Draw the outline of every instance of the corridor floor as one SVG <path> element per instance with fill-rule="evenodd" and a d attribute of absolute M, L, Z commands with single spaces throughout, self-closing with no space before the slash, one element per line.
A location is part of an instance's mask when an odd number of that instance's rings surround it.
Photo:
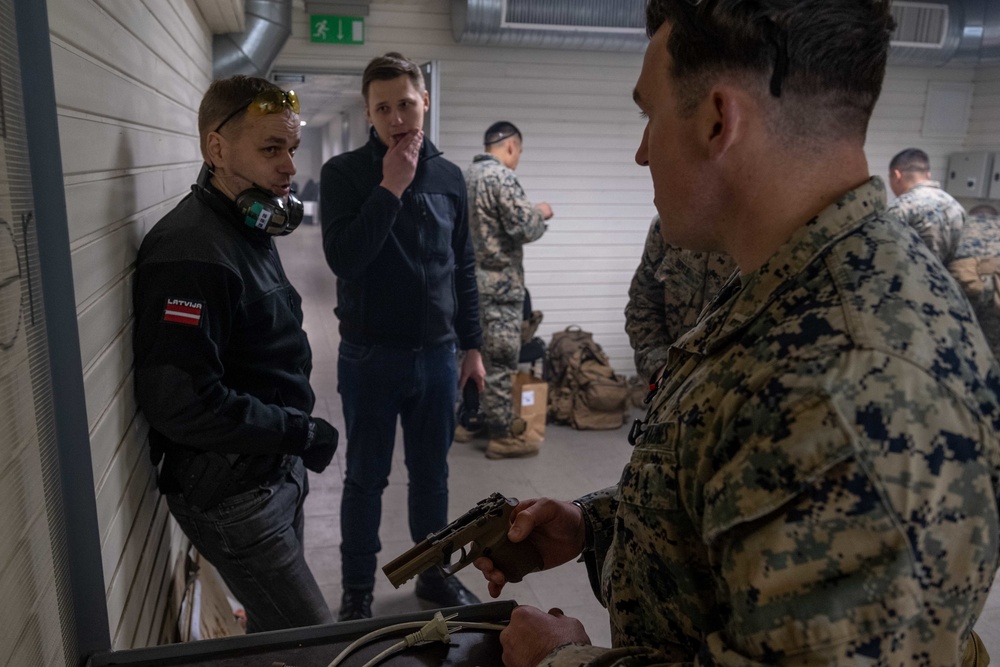
<path fill-rule="evenodd" d="M 516 499 L 546 496 L 569 500 L 616 483 L 630 453 L 626 426 L 615 431 L 583 432 L 549 424 L 540 455 L 532 458 L 490 461 L 484 457 L 485 441 L 453 445 L 449 458 L 450 476 L 449 518 L 454 519 L 495 491 Z M 304 299 L 305 325 L 314 354 L 312 382 L 317 395 L 316 415 L 327 419 L 343 433 L 343 417 L 337 387 L 336 359 L 339 337 L 333 308 L 336 302 L 335 281 L 324 260 L 319 226 L 303 224 L 292 235 L 277 240 L 286 274 Z M 335 615 L 340 603 L 339 509 L 344 470 L 344 441 L 330 466 L 322 475 L 310 475 L 310 494 L 306 502 L 306 556 Z M 571 563 L 554 570 L 528 576 L 519 584 L 508 584 L 500 597 L 546 609 L 557 607 L 582 621 L 594 645 L 611 646 L 606 612 L 593 596 L 583 564 Z M 412 546 L 408 533 L 406 510 L 406 477 L 399 431 L 389 486 L 384 492 L 379 568 Z M 413 595 L 413 580 L 395 590 L 380 571 L 376 573 L 373 610 L 376 617 L 431 608 Z M 995 586 L 976 628 L 994 659 L 1000 659 L 1000 586 Z M 456 576 L 486 602 L 488 595 L 482 575 L 470 565 Z"/>

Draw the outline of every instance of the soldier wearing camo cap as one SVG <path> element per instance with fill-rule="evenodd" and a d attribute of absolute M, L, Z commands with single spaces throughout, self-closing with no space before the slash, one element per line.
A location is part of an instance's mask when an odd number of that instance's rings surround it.
<path fill-rule="evenodd" d="M 544 234 L 547 220 L 553 216 L 551 207 L 545 202 L 534 205 L 528 200 L 515 174 L 522 151 L 522 136 L 517 127 L 505 120 L 490 125 L 484 136 L 484 153 L 477 155 L 465 174 L 470 211 L 470 232 L 476 255 L 476 274 L 480 297 L 481 324 L 484 336 L 482 352 L 486 375 L 481 404 L 489 435 L 486 456 L 492 459 L 529 456 L 538 453 L 538 443 L 525 440 L 523 423 L 512 415 L 512 373 L 516 371 L 522 339 L 521 330 L 525 292 L 523 269 L 523 245 L 536 240 Z M 456 440 L 466 441 L 472 438 L 460 425 L 456 430 Z"/>
<path fill-rule="evenodd" d="M 961 204 L 941 188 L 940 183 L 931 179 L 929 158 L 925 152 L 916 148 L 909 148 L 900 152 L 891 160 L 889 168 L 889 186 L 897 198 L 889 210 L 900 217 L 915 230 L 930 249 L 946 265 L 953 260 L 966 218 L 966 213 Z"/>
<path fill-rule="evenodd" d="M 520 502 L 508 538 L 533 542 L 547 569 L 583 556 L 610 618 L 612 648 L 593 647 L 582 624 L 558 611 L 519 605 L 501 636 L 506 667 L 540 665 L 927 665 L 985 664 L 988 659 L 972 631 L 997 572 L 1000 540 L 1000 370 L 958 286 L 927 247 L 897 217 L 887 214 L 884 183 L 870 176 L 864 150 L 868 121 L 881 89 L 893 25 L 889 0 L 649 0 L 646 26 L 651 39 L 633 96 L 647 120 L 635 161 L 649 167 L 665 240 L 700 252 L 726 252 L 740 267 L 693 328 L 675 344 L 645 420 L 632 427 L 633 454 L 617 486 L 567 503 L 544 498 Z M 487 557 L 475 560 L 496 597 L 507 580 Z"/>
<path fill-rule="evenodd" d="M 636 368 L 641 378 L 654 381 L 666 364 L 670 345 L 695 324 L 700 313 L 719 291 L 737 267 L 727 254 L 715 252 L 695 252 L 664 242 L 660 227 L 660 219 L 658 215 L 653 218 L 648 232 L 642 257 L 630 284 L 628 302 L 625 309 L 625 329 L 634 352 Z"/>

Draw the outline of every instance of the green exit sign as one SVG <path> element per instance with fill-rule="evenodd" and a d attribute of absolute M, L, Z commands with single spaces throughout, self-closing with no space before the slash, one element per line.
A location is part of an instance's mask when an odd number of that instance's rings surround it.
<path fill-rule="evenodd" d="M 311 42 L 318 43 L 347 44 L 364 44 L 364 18 L 357 17 L 326 15 L 310 15 L 310 25 L 311 29 L 310 38 Z"/>

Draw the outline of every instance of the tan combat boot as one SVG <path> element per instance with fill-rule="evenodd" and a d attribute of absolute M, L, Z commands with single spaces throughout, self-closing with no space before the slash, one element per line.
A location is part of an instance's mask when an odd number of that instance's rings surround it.
<path fill-rule="evenodd" d="M 461 424 L 456 425 L 456 426 L 453 438 L 454 442 L 463 443 L 469 443 L 476 437 L 477 433 L 464 428 Z"/>
<path fill-rule="evenodd" d="M 488 444 L 486 452 L 486 458 L 493 459 L 530 457 L 539 454 L 539 447 L 537 443 L 530 443 L 525 440 L 523 436 L 518 437 L 514 436 L 506 436 L 508 437 L 491 439 Z"/>

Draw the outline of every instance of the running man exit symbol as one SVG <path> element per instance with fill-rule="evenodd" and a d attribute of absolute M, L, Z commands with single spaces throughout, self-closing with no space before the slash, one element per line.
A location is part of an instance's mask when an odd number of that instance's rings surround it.
<path fill-rule="evenodd" d="M 364 44 L 364 19 L 360 17 L 337 16 L 331 15 L 310 15 L 311 30 L 310 37 L 311 42 L 316 43 L 351 44 Z"/>

